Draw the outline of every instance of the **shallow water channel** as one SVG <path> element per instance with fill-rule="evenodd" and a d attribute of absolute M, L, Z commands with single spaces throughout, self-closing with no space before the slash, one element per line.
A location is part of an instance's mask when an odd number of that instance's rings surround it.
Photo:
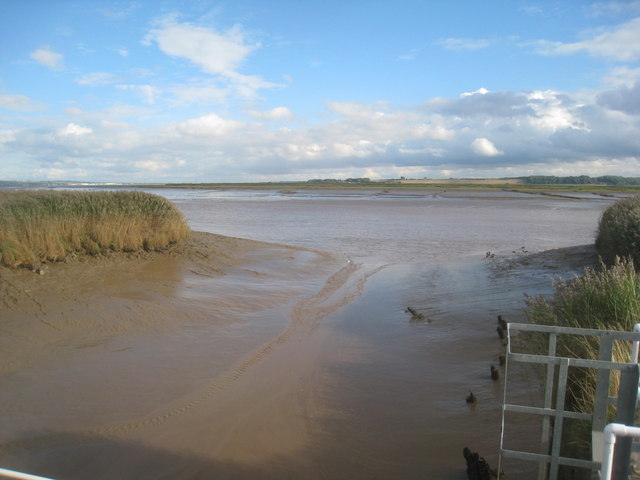
<path fill-rule="evenodd" d="M 461 451 L 465 445 L 478 452 L 495 466 L 499 442 L 502 383 L 490 381 L 489 364 L 496 363 L 501 347 L 494 328 L 498 313 L 513 321 L 524 321 L 524 294 L 550 293 L 552 279 L 578 273 L 570 266 L 554 266 L 553 262 L 529 263 L 529 268 L 510 266 L 509 261 L 547 250 L 592 243 L 601 211 L 613 201 L 596 195 L 573 199 L 510 193 L 377 194 L 342 192 L 308 192 L 281 194 L 270 192 L 196 192 L 177 192 L 175 199 L 195 229 L 345 253 L 354 262 L 368 268 L 383 267 L 368 279 L 361 295 L 321 323 L 333 347 L 318 360 L 325 363 L 321 400 L 334 412 L 322 422 L 323 434 L 316 436 L 308 454 L 316 468 L 330 465 L 326 478 L 465 478 Z M 428 321 L 412 322 L 405 310 L 409 305 L 426 315 Z M 523 383 L 522 397 L 534 395 L 539 386 Z M 471 389 L 479 401 L 472 408 L 463 400 Z M 496 256 L 487 260 L 487 251 Z"/>
<path fill-rule="evenodd" d="M 3 424 L 7 466 L 67 478 L 205 479 L 209 478 L 384 479 L 395 478 L 466 479 L 462 447 L 470 447 L 495 466 L 499 444 L 502 383 L 490 379 L 489 368 L 503 348 L 495 330 L 498 313 L 510 321 L 523 321 L 524 294 L 550 293 L 552 279 L 579 272 L 580 259 L 534 253 L 593 243 L 599 215 L 615 199 L 596 196 L 565 198 L 504 192 L 491 193 L 336 191 L 263 191 L 156 190 L 179 205 L 194 230 L 315 250 L 286 250 L 276 246 L 249 257 L 247 264 L 222 276 L 191 272 L 182 279 L 178 266 L 163 288 L 136 299 L 138 311 L 121 311 L 122 330 L 101 338 L 100 342 L 55 345 L 63 354 L 53 362 L 36 362 L 5 377 L 0 396 L 10 417 Z M 154 298 L 176 297 L 175 312 L 153 311 Z M 117 285 L 103 285 L 105 292 L 128 301 L 135 293 L 119 291 Z M 130 330 L 131 318 L 148 317 L 144 330 Z M 538 384 L 523 382 L 520 395 L 536 395 Z M 101 314 L 90 320 L 102 329 L 111 321 Z M 425 316 L 416 322 L 405 309 L 410 306 Z M 479 400 L 472 406 L 464 401 L 470 390 Z M 157 274 L 151 267 L 144 274 L 147 282 Z M 527 479 L 527 469 L 508 472 Z M 331 251 L 331 257 L 313 251 Z M 106 303 L 94 307 L 102 313 Z"/>

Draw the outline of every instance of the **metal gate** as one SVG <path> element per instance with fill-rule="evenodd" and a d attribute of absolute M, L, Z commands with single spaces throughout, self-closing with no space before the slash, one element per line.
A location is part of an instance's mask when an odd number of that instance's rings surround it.
<path fill-rule="evenodd" d="M 560 464 L 592 470 L 592 478 L 598 478 L 602 455 L 602 437 L 610 408 L 615 406 L 616 422 L 628 425 L 635 424 L 635 417 L 639 375 L 637 356 L 640 332 L 625 332 L 513 323 L 509 323 L 505 373 L 501 439 L 498 472 L 502 469 L 504 459 L 516 459 L 538 462 L 538 480 L 556 480 Z M 539 406 L 511 404 L 508 397 L 509 371 L 519 364 L 540 365 L 543 388 Z M 594 410 L 590 413 L 570 411 L 565 409 L 568 373 L 570 368 L 581 368 L 596 369 L 596 379 Z M 539 419 L 540 441 L 536 452 L 511 449 L 505 444 L 505 415 L 511 412 L 533 416 Z M 561 455 L 563 425 L 567 419 L 585 420 L 591 422 L 592 438 L 592 459 L 584 459 Z M 583 337 L 599 337 L 598 360 L 556 356 L 558 336 L 571 335 Z M 617 445 L 612 479 L 626 478 L 631 452 L 631 438 L 624 438 Z M 526 350 L 526 343 L 516 341 L 517 333 L 547 337 L 546 353 L 518 353 L 515 349 Z M 615 342 L 633 343 L 629 363 L 612 362 L 612 354 Z M 617 396 L 610 396 L 610 386 L 612 371 L 620 371 L 620 381 Z"/>

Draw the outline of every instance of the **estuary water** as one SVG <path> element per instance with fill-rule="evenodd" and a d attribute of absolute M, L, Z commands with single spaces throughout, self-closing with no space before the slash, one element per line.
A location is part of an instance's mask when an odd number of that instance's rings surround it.
<path fill-rule="evenodd" d="M 196 238 L 198 258 L 161 257 L 147 264 L 96 262 L 90 269 L 79 263 L 55 269 L 34 284 L 29 272 L 18 272 L 4 288 L 5 314 L 0 349 L 9 361 L 2 365 L 0 399 L 6 414 L 0 420 L 0 456 L 7 467 L 62 479 L 334 479 L 466 479 L 463 447 L 479 452 L 495 468 L 499 445 L 503 379 L 492 381 L 489 370 L 504 349 L 496 334 L 496 316 L 524 322 L 525 295 L 550 294 L 553 279 L 570 277 L 594 260 L 592 245 L 600 213 L 617 199 L 595 195 L 553 196 L 505 192 L 304 190 L 300 191 L 151 189 L 179 206 L 193 230 L 269 243 L 234 242 L 220 237 Z M 523 399 L 536 398 L 540 386 L 534 381 L 522 381 L 514 393 Z M 529 466 L 506 465 L 510 478 L 536 478 Z M 515 425 L 515 445 L 529 450 L 532 439 Z M 478 401 L 472 405 L 464 401 L 471 390 Z M 211 259 L 228 261 L 219 272 Z M 60 279 L 79 276 L 68 288 Z M 407 307 L 422 315 L 414 319 Z"/>
<path fill-rule="evenodd" d="M 578 274 L 587 258 L 568 247 L 593 244 L 600 213 L 616 199 L 594 195 L 567 197 L 515 193 L 447 192 L 310 191 L 294 192 L 253 191 L 161 191 L 178 205 L 195 230 L 342 253 L 370 274 L 359 297 L 324 320 L 320 328 L 326 336 L 324 353 L 315 360 L 322 365 L 320 386 L 313 396 L 331 412 L 318 422 L 313 445 L 304 453 L 311 468 L 308 478 L 422 478 L 465 479 L 462 447 L 480 452 L 495 468 L 499 444 L 502 383 L 490 381 L 489 366 L 496 363 L 501 347 L 495 331 L 496 316 L 501 314 L 510 321 L 525 321 L 525 295 L 550 294 L 553 280 Z M 534 478 L 535 466 L 516 465 L 508 472 L 522 478 Z M 525 382 L 519 393 L 525 400 L 535 396 L 539 385 Z M 414 322 L 406 311 L 408 305 L 422 313 L 427 320 Z M 530 438 L 515 439 L 524 450 L 535 448 Z M 471 407 L 463 400 L 471 390 L 479 400 Z M 543 252 L 562 248 L 549 258 Z"/>
<path fill-rule="evenodd" d="M 612 203 L 612 199 L 595 195 L 567 198 L 525 194 L 515 192 L 415 193 L 367 191 L 303 191 L 299 193 L 270 191 L 230 190 L 211 191 L 191 190 L 163 190 L 157 192 L 177 203 L 186 216 L 193 229 L 258 240 L 332 251 L 343 252 L 355 262 L 395 264 L 447 262 L 469 256 L 485 255 L 487 251 L 505 255 L 522 247 L 531 252 L 593 242 L 599 216 L 603 209 Z"/>

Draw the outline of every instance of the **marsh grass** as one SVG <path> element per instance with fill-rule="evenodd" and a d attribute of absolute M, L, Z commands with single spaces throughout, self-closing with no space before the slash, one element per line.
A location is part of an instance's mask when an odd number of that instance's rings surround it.
<path fill-rule="evenodd" d="M 605 210 L 600 218 L 596 240 L 596 247 L 600 255 L 607 264 L 612 264 L 616 257 L 631 257 L 636 266 L 640 266 L 640 194 L 619 201 Z"/>
<path fill-rule="evenodd" d="M 636 322 L 640 322 L 640 280 L 631 260 L 618 260 L 610 267 L 603 265 L 598 269 L 585 268 L 583 276 L 566 281 L 554 283 L 554 294 L 551 298 L 531 297 L 527 298 L 527 316 L 532 323 L 580 328 L 627 331 L 632 331 Z M 599 341 L 595 336 L 559 336 L 557 350 L 559 356 L 590 359 L 598 359 Z M 595 377 L 595 371 L 589 370 L 574 369 L 574 374 L 569 387 L 571 405 L 581 411 L 588 411 L 592 404 L 591 380 Z M 615 342 L 613 354 L 614 361 L 629 362 L 630 344 Z"/>
<path fill-rule="evenodd" d="M 44 261 L 60 261 L 73 252 L 95 255 L 112 251 L 129 252 L 143 250 L 149 251 L 162 249 L 189 236 L 189 229 L 180 211 L 171 202 L 160 196 L 137 191 L 78 191 L 23 190 L 19 191 L 0 191 L 0 263 L 13 268 L 24 266 L 30 267 Z"/>
<path fill-rule="evenodd" d="M 640 280 L 631 259 L 621 260 L 617 258 L 611 266 L 601 265 L 599 269 L 585 268 L 583 276 L 571 280 L 554 283 L 554 295 L 549 298 L 540 297 L 528 297 L 526 310 L 529 320 L 533 323 L 592 329 L 633 331 L 634 325 L 640 321 Z M 570 410 L 587 413 L 593 413 L 597 369 L 573 367 L 569 369 L 566 406 Z M 571 358 L 598 359 L 599 351 L 599 338 L 590 336 L 558 335 L 557 355 Z M 588 422 L 576 423 L 568 426 L 563 436 L 566 440 L 565 447 L 577 451 L 590 452 L 591 428 Z M 612 361 L 624 363 L 630 361 L 631 343 L 615 341 L 613 345 Z M 610 382 L 610 395 L 617 396 L 620 372 L 613 370 Z M 544 338 L 532 338 L 532 344 L 538 344 L 534 348 L 543 353 Z M 609 420 L 614 420 L 615 410 L 612 406 L 609 413 Z"/>

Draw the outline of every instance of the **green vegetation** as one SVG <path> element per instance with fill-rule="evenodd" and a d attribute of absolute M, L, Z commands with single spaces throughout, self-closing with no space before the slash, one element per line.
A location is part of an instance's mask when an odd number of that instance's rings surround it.
<path fill-rule="evenodd" d="M 600 218 L 596 246 L 603 262 L 598 270 L 586 268 L 583 276 L 569 281 L 554 283 L 554 294 L 549 300 L 542 297 L 527 298 L 527 316 L 532 323 L 604 330 L 633 331 L 634 325 L 640 321 L 640 277 L 633 265 L 640 265 L 640 196 L 634 196 L 619 201 L 606 210 Z M 567 407 L 571 410 L 587 413 L 594 412 L 595 389 L 597 373 L 595 369 L 570 368 L 567 385 Z M 563 336 L 558 337 L 557 354 L 561 356 L 598 360 L 599 340 L 592 336 Z M 567 424 L 564 448 L 572 449 L 576 453 L 581 450 L 588 453 L 591 437 L 591 425 L 587 422 L 574 421 Z M 629 361 L 631 347 L 628 342 L 614 342 L 612 361 L 624 363 Z M 610 386 L 610 395 L 617 395 L 619 380 L 619 371 L 613 371 Z M 612 406 L 609 412 L 609 422 L 614 420 L 615 410 Z M 531 335 L 530 344 L 535 345 L 538 337 Z M 561 478 L 573 478 L 573 473 L 561 474 Z M 541 345 L 538 350 L 543 353 L 547 350 Z"/>
<path fill-rule="evenodd" d="M 266 190 L 271 189 L 291 191 L 310 189 L 321 190 L 325 189 L 356 190 L 387 190 L 466 191 L 507 191 L 544 194 L 564 192 L 607 194 L 622 192 L 640 192 L 640 179 L 634 183 L 634 179 L 610 176 L 593 178 L 583 176 L 579 177 L 529 177 L 486 179 L 396 179 L 374 180 L 363 178 L 334 179 L 330 178 L 290 182 L 202 183 L 145 184 L 136 186 L 150 188 L 181 188 L 204 189 L 262 189 Z M 572 181 L 577 178 L 582 179 L 591 179 L 590 183 Z M 610 179 L 624 179 L 619 181 L 614 181 Z M 546 183 L 541 180 L 548 179 Z"/>
<path fill-rule="evenodd" d="M 527 316 L 532 323 L 582 328 L 628 331 L 633 331 L 634 324 L 640 322 L 640 279 L 634 268 L 632 261 L 619 259 L 609 267 L 602 265 L 600 269 L 586 268 L 583 275 L 567 281 L 554 283 L 554 295 L 548 299 L 541 297 L 527 297 Z M 562 356 L 581 358 L 592 358 L 593 345 L 578 338 L 577 343 L 558 342 L 558 354 Z"/>
<path fill-rule="evenodd" d="M 596 177 L 591 177 L 584 175 L 578 176 L 569 176 L 565 177 L 549 176 L 537 176 L 517 177 L 527 184 L 533 184 L 552 185 L 556 184 L 573 185 L 592 185 L 596 184 L 600 185 L 627 186 L 640 185 L 640 178 L 636 177 L 627 177 L 608 175 Z"/>
<path fill-rule="evenodd" d="M 604 194 L 623 192 L 640 192 L 640 178 L 613 176 L 590 177 L 583 175 L 570 177 L 538 176 L 499 178 L 489 178 L 409 179 L 405 178 L 376 180 L 364 177 L 343 179 L 327 178 L 320 178 L 303 181 L 230 183 L 187 183 L 123 184 L 119 186 L 153 188 L 230 189 L 270 189 L 291 191 L 308 189 L 403 190 L 422 190 L 431 191 L 452 190 L 495 191 L 512 191 L 528 193 L 578 192 Z M 64 187 L 81 187 L 87 185 L 76 182 L 20 182 L 0 180 L 0 187 L 37 188 Z"/>
<path fill-rule="evenodd" d="M 527 299 L 527 316 L 533 323 L 562 326 L 608 330 L 633 331 L 634 325 L 640 321 L 640 279 L 631 261 L 618 259 L 610 268 L 603 265 L 599 270 L 586 268 L 583 276 L 554 284 L 555 293 L 549 300 L 542 297 L 531 297 Z M 594 410 L 595 391 L 597 370 L 573 367 L 568 370 L 566 406 L 569 410 L 592 414 Z M 563 438 L 565 454 L 589 458 L 591 441 L 591 422 L 573 420 L 565 423 Z M 598 359 L 599 341 L 596 337 L 560 335 L 558 339 L 556 355 L 573 358 Z M 629 362 L 631 346 L 628 342 L 614 342 L 612 361 L 624 363 Z M 546 341 L 533 335 L 526 340 L 539 352 L 546 354 Z M 610 385 L 610 395 L 617 395 L 620 372 L 613 370 Z M 574 469 L 568 468 L 561 473 L 561 478 L 578 478 Z M 615 419 L 615 409 L 611 406 L 608 422 Z"/>
<path fill-rule="evenodd" d="M 640 196 L 636 195 L 619 201 L 607 209 L 602 215 L 599 223 L 596 246 L 601 257 L 608 264 L 612 264 L 616 257 L 630 257 L 636 265 L 640 265 Z"/>
<path fill-rule="evenodd" d="M 34 266 L 43 261 L 58 261 L 75 252 L 93 255 L 113 251 L 160 250 L 189 236 L 189 229 L 181 213 L 172 203 L 160 196 L 134 191 L 91 191 L 20 190 L 16 191 L 0 191 L 0 263 L 10 267 Z"/>

